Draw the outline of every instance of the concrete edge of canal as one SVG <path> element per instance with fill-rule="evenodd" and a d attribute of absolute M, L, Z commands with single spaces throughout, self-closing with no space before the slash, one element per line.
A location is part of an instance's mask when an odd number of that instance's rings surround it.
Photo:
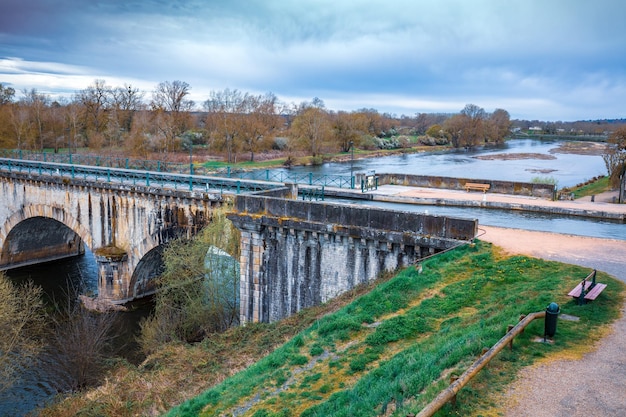
<path fill-rule="evenodd" d="M 554 201 L 529 197 L 504 194 L 459 191 L 442 189 L 384 185 L 375 190 L 363 193 L 359 190 L 351 190 L 327 188 L 323 191 L 325 195 L 336 198 L 376 201 L 407 204 L 449 206 L 524 211 L 566 216 L 576 216 L 624 222 L 626 218 L 626 205 L 603 202 L 598 202 L 578 200 L 570 201 Z"/>

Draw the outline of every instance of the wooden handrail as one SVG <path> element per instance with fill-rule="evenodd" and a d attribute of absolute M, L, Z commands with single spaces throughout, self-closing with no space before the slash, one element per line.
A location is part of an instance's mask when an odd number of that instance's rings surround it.
<path fill-rule="evenodd" d="M 457 380 L 452 383 L 445 389 L 419 413 L 416 417 L 429 417 L 433 415 L 449 401 L 453 399 L 456 395 L 487 363 L 519 334 L 523 331 L 526 326 L 536 319 L 545 317 L 546 311 L 531 313 L 524 318 L 515 326 L 489 350 L 470 366 Z"/>

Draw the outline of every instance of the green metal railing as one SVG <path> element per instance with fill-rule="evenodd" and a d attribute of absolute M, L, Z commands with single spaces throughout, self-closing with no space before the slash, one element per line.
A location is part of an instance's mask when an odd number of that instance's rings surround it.
<path fill-rule="evenodd" d="M 304 184 L 312 186 L 320 186 L 355 189 L 355 177 L 343 175 L 315 175 L 311 173 L 294 173 L 266 169 L 249 171 L 233 169 L 229 167 L 215 170 L 210 170 L 205 167 L 184 163 L 177 163 L 164 161 L 136 159 L 84 154 L 38 152 L 23 150 L 14 150 L 0 149 L 0 157 L 14 159 L 65 164 L 138 170 L 156 172 L 187 174 L 194 174 L 214 177 L 235 178 L 243 180 Z"/>
<path fill-rule="evenodd" d="M 246 193 L 266 190 L 275 188 L 281 185 L 266 182 L 193 175 L 189 175 L 152 171 L 146 171 L 105 167 L 90 166 L 18 159 L 0 158 L 0 170 L 11 172 L 17 172 L 68 179 L 81 179 L 86 181 L 137 185 L 159 188 L 179 189 L 183 190 L 226 193 Z"/>

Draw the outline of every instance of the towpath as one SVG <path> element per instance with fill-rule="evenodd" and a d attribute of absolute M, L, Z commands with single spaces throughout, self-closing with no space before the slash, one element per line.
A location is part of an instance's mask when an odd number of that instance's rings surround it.
<path fill-rule="evenodd" d="M 497 402 L 502 414 L 508 417 L 591 417 L 626 416 L 626 314 L 623 306 L 621 318 L 612 324 L 610 333 L 596 344 L 580 359 L 561 359 L 540 363 L 522 370 L 517 379 Z M 480 226 L 479 239 L 490 242 L 513 254 L 520 254 L 579 265 L 604 271 L 626 283 L 626 241 L 484 226 Z M 616 193 L 608 193 L 596 196 L 592 202 L 590 197 L 572 201 L 551 201 L 534 198 L 498 194 L 393 186 L 384 186 L 372 192 L 398 200 L 427 199 L 440 200 L 444 204 L 451 199 L 476 202 L 491 201 L 509 204 L 513 208 L 526 205 L 617 213 L 626 213 L 626 205 L 611 204 Z M 615 227 L 626 227 L 617 223 Z"/>

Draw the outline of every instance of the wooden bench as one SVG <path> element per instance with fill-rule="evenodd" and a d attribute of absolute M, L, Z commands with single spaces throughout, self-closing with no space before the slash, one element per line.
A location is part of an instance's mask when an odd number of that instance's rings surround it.
<path fill-rule="evenodd" d="M 572 290 L 567 294 L 573 297 L 577 300 L 577 304 L 580 305 L 584 304 L 588 301 L 595 300 L 602 291 L 606 288 L 606 284 L 596 282 L 596 270 L 593 270 L 585 279 Z"/>
<path fill-rule="evenodd" d="M 490 184 L 476 183 L 471 183 L 467 182 L 469 183 L 465 183 L 465 188 L 468 193 L 471 190 L 481 191 L 485 193 L 489 190 L 490 186 Z"/>
<path fill-rule="evenodd" d="M 305 200 L 313 201 L 313 200 L 317 201 L 321 200 L 324 201 L 325 197 L 324 186 L 320 187 L 314 188 L 308 188 L 302 187 L 299 191 L 302 196 L 302 199 Z"/>

